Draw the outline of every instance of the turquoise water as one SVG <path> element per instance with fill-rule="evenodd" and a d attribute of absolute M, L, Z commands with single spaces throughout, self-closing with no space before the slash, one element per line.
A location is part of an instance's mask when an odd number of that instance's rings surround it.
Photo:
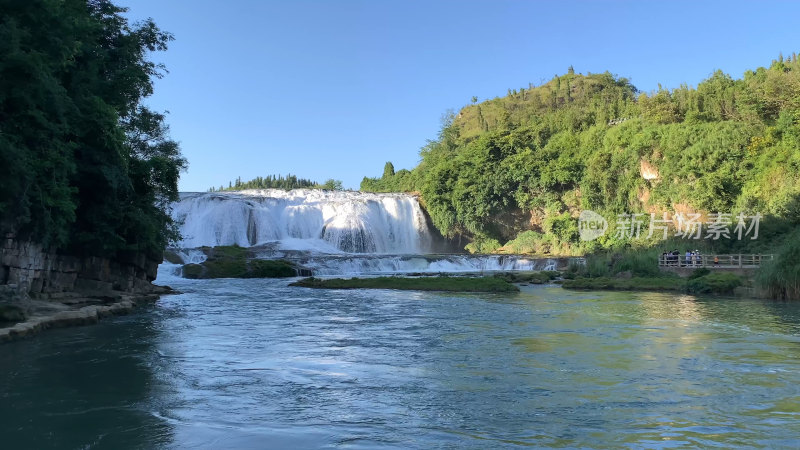
<path fill-rule="evenodd" d="M 517 295 L 453 294 L 388 291 L 325 291 L 286 287 L 287 281 L 262 280 L 168 280 L 185 294 L 167 297 L 133 315 L 108 319 L 95 326 L 47 331 L 33 339 L 0 346 L 0 429 L 3 448 L 369 448 L 623 447 L 642 448 L 763 446 L 796 448 L 800 434 L 800 305 L 648 293 L 569 292 L 556 287 L 526 287 Z"/>

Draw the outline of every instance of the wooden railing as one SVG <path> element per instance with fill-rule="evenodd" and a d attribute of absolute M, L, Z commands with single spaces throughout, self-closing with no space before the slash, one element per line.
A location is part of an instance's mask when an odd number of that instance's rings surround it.
<path fill-rule="evenodd" d="M 759 268 L 763 262 L 772 261 L 775 255 L 770 254 L 703 254 L 687 256 L 683 253 L 678 255 L 661 255 L 659 258 L 659 267 L 680 267 L 697 268 L 704 267 L 712 269 L 715 268 Z"/>

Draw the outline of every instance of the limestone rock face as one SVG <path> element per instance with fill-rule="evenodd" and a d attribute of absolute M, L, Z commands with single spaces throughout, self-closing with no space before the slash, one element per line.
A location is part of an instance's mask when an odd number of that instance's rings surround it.
<path fill-rule="evenodd" d="M 655 180 L 659 179 L 659 173 L 657 168 L 651 164 L 644 160 L 640 160 L 640 173 L 642 177 L 646 180 Z"/>
<path fill-rule="evenodd" d="M 151 282 L 155 279 L 159 261 L 148 260 L 144 255 L 136 255 L 120 261 L 97 257 L 77 257 L 50 252 L 37 243 L 18 239 L 13 234 L 8 234 L 3 241 L 2 252 L 0 256 L 0 286 L 3 286 L 0 301 L 11 301 L 29 297 L 38 298 L 45 298 L 66 292 L 88 292 L 95 293 L 112 291 L 119 291 L 133 293 L 146 293 L 152 290 Z"/>

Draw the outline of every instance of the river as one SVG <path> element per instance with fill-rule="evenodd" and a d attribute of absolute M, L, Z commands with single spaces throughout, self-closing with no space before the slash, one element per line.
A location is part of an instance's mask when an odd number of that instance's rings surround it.
<path fill-rule="evenodd" d="M 523 286 L 521 294 L 455 294 L 391 291 L 332 291 L 289 288 L 285 280 L 186 280 L 170 277 L 166 281 L 185 293 L 166 297 L 132 315 L 108 319 L 95 326 L 48 331 L 32 339 L 0 346 L 0 425 L 4 448 L 479 448 L 524 446 L 553 447 L 796 446 L 800 423 L 800 305 L 651 293 L 569 292 L 555 286 Z"/>

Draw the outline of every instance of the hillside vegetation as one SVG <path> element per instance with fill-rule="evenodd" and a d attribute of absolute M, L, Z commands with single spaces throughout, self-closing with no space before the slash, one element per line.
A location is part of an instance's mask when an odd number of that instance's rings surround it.
<path fill-rule="evenodd" d="M 285 176 L 279 175 L 269 175 L 265 177 L 257 177 L 248 181 L 242 181 L 240 176 L 235 182 L 229 182 L 227 188 L 222 185 L 219 188 L 211 187 L 208 192 L 236 191 L 250 189 L 281 189 L 285 190 L 298 189 L 316 189 L 339 190 L 343 189 L 341 180 L 329 179 L 321 184 L 311 180 L 297 177 L 291 174 Z"/>
<path fill-rule="evenodd" d="M 364 178 L 360 188 L 365 191 L 417 191 L 435 226 L 447 237 L 466 238 L 471 252 L 503 252 L 572 255 L 656 246 L 660 249 L 695 248 L 718 252 L 775 252 L 785 244 L 792 244 L 791 233 L 800 224 L 800 63 L 794 54 L 735 78 L 718 70 L 695 88 L 684 85 L 672 90 L 662 88 L 650 93 L 639 92 L 628 80 L 608 73 L 582 75 L 571 70 L 540 86 L 509 90 L 508 96 L 471 104 L 445 117 L 439 136 L 422 148 L 420 164 L 412 170 L 397 170 L 388 162 L 380 178 Z M 758 238 L 691 239 L 670 237 L 670 242 L 659 243 L 655 237 L 646 237 L 651 212 L 660 216 L 666 212 L 674 219 L 676 214 L 700 214 L 703 221 L 715 213 L 732 214 L 728 228 L 733 234 L 736 214 L 763 215 Z M 794 249 L 773 267 L 773 275 L 761 277 L 778 296 L 797 296 L 800 262 Z M 594 210 L 608 220 L 611 230 L 593 241 L 579 240 L 578 216 L 582 210 Z M 632 238 L 613 231 L 619 214 L 644 213 L 641 237 Z M 793 281 L 779 282 L 786 273 L 794 273 Z"/>
<path fill-rule="evenodd" d="M 735 78 L 718 71 L 695 88 L 661 89 L 652 93 L 641 93 L 627 80 L 608 73 L 580 75 L 571 71 L 540 86 L 509 91 L 507 96 L 464 107 L 458 114 L 447 117 L 439 136 L 420 151 L 421 161 L 415 169 L 395 171 L 388 163 L 381 178 L 363 178 L 362 191 L 418 191 L 433 222 L 446 237 L 463 236 L 472 239 L 472 250 L 494 251 L 504 242 L 510 247 L 536 253 L 571 254 L 628 244 L 610 233 L 592 242 L 579 241 L 576 217 L 583 208 L 597 211 L 613 222 L 618 214 L 643 212 L 760 213 L 766 216 L 761 227 L 779 234 L 796 225 L 800 214 L 800 124 L 800 66 L 795 55 Z M 731 248 L 744 245 L 732 239 L 714 245 Z"/>

